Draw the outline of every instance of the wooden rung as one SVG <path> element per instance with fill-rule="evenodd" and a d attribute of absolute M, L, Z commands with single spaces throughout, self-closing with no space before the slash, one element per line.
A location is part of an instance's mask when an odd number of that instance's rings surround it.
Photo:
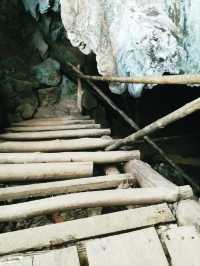
<path fill-rule="evenodd" d="M 100 152 L 71 152 L 49 153 L 0 153 L 0 164 L 11 164 L 16 163 L 14 164 L 25 163 L 34 163 L 55 162 L 85 162 L 92 161 L 97 164 L 108 164 L 120 162 L 124 162 L 128 161 L 132 159 L 139 159 L 140 157 L 140 152 L 136 150 L 134 151 L 128 151 Z"/>
<path fill-rule="evenodd" d="M 65 138 L 63 139 L 72 138 L 77 138 L 92 137 L 96 137 L 106 135 L 110 135 L 112 130 L 108 129 L 78 129 L 76 130 L 67 130 L 53 131 L 33 132 L 28 132 L 12 133 L 8 133 L 0 134 L 0 139 L 5 140 L 43 140 L 56 139 L 60 139 Z"/>
<path fill-rule="evenodd" d="M 12 182 L 21 181 L 25 182 L 29 181 L 48 180 L 58 180 L 71 179 L 81 177 L 87 177 L 93 175 L 93 162 L 81 162 L 77 163 L 73 162 L 71 163 L 47 163 L 25 164 L 0 164 L 0 182 Z"/>
<path fill-rule="evenodd" d="M 14 232 L 5 233 L 0 235 L 0 255 L 13 253 L 35 249 L 39 249 L 52 246 L 59 245 L 63 243 L 73 242 L 81 240 L 110 234 L 120 232 L 167 222 L 172 222 L 175 220 L 170 210 L 166 204 L 162 204 L 130 210 L 97 216 L 50 225 L 22 230 Z"/>
<path fill-rule="evenodd" d="M 129 174 L 116 174 L 118 175 L 104 176 L 94 177 L 77 179 L 62 181 L 42 183 L 33 184 L 29 185 L 16 186 L 12 187 L 0 188 L 0 201 L 10 200 L 17 199 L 23 199 L 37 197 L 42 197 L 61 194 L 68 193 L 72 193 L 104 189 L 109 189 L 118 187 L 121 184 L 127 184 L 131 185 L 135 184 L 135 179 Z"/>
<path fill-rule="evenodd" d="M 0 222 L 12 221 L 16 221 L 18 219 L 24 219 L 35 216 L 43 214 L 47 214 L 52 213 L 58 211 L 63 211 L 69 209 L 81 208 L 100 207 L 122 206 L 131 205 L 137 205 L 154 204 L 166 202 L 171 203 L 178 201 L 179 197 L 179 189 L 155 188 L 143 188 L 141 189 L 125 189 L 98 191 L 78 193 L 67 195 L 57 196 L 49 198 L 31 201 L 28 202 L 9 205 L 0 206 Z"/>
<path fill-rule="evenodd" d="M 100 129 L 101 127 L 101 125 L 99 124 L 76 124 L 72 125 L 68 125 L 52 126 L 47 126 L 23 127 L 11 127 L 6 129 L 7 132 L 29 132 L 52 131 L 67 130 L 84 129 Z"/>
<path fill-rule="evenodd" d="M 77 120 L 89 120 L 90 118 L 90 116 L 74 115 L 68 115 L 68 116 L 52 117 L 36 118 L 34 118 L 18 122 L 15 122 L 19 124 L 22 123 L 30 123 L 34 122 L 47 121 L 62 121 L 75 120 L 79 119 Z"/>
<path fill-rule="evenodd" d="M 40 141 L 25 142 L 21 141 L 12 141 L 8 142 L 8 141 L 0 143 L 0 152 L 53 152 L 68 151 L 72 151 L 93 150 L 97 150 L 105 148 L 108 144 L 113 143 L 113 140 L 109 140 L 100 138 L 82 138 L 80 139 L 66 140 L 62 140 Z"/>
<path fill-rule="evenodd" d="M 35 121 L 29 122 L 25 121 L 16 123 L 12 123 L 11 126 L 14 127 L 27 127 L 50 126 L 55 126 L 68 125 L 85 124 L 94 124 L 95 122 L 95 120 L 82 120 L 78 119 L 76 120 L 72 120 L 56 121 Z"/>

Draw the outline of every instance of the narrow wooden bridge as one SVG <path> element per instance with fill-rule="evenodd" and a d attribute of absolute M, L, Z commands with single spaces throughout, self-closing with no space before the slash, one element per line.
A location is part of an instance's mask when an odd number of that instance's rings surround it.
<path fill-rule="evenodd" d="M 0 266 L 78 266 L 82 265 L 99 266 L 165 266 L 169 265 L 178 266 L 200 266 L 200 237 L 199 233 L 200 219 L 200 205 L 194 198 L 191 186 L 177 186 L 162 176 L 141 160 L 139 151 L 103 151 L 112 141 L 110 129 L 104 129 L 88 117 L 76 114 L 71 116 L 54 118 L 36 119 L 13 124 L 5 133 L 0 135 L 0 198 L 0 223 L 5 224 L 28 219 L 41 215 L 56 216 L 60 219 L 53 219 L 54 223 L 42 226 L 3 233 L 0 234 Z M 76 208 L 81 209 L 89 209 L 87 217 L 65 221 L 62 217 L 62 213 Z"/>

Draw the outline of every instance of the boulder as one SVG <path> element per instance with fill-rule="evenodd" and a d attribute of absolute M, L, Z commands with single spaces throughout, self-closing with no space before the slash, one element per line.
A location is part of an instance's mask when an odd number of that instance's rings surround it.
<path fill-rule="evenodd" d="M 48 58 L 40 64 L 33 67 L 33 73 L 38 82 L 39 82 L 44 85 L 51 86 L 56 86 L 60 83 L 61 79 L 60 70 L 60 63 L 57 61 L 51 58 Z"/>

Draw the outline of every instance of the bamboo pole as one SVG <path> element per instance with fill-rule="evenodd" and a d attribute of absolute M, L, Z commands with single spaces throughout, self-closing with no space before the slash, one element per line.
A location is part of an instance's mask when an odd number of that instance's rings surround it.
<path fill-rule="evenodd" d="M 56 195 L 70 193 L 84 192 L 88 191 L 104 189 L 109 189 L 117 187 L 122 183 L 126 183 L 133 184 L 135 183 L 135 179 L 129 174 L 117 174 L 109 176 L 102 176 L 85 178 L 68 180 L 64 181 L 49 182 L 26 185 L 15 186 L 3 188 L 0 188 L 0 201 L 22 199 L 41 197 Z"/>
<path fill-rule="evenodd" d="M 39 163 L 62 162 L 85 162 L 92 161 L 96 164 L 108 164 L 120 162 L 125 162 L 134 159 L 140 159 L 140 152 L 137 150 L 133 151 L 118 151 L 104 152 L 106 151 L 100 152 L 70 152 L 48 153 L 38 153 L 40 152 L 32 153 L 0 153 L 0 164 L 6 164 Z"/>
<path fill-rule="evenodd" d="M 35 121 L 29 122 L 25 121 L 14 123 L 11 124 L 12 127 L 30 127 L 47 126 L 59 126 L 68 125 L 85 124 L 95 124 L 95 121 L 93 120 L 74 120 L 56 121 L 47 121 L 43 120 L 45 121 Z"/>
<path fill-rule="evenodd" d="M 30 132 L 51 131 L 68 130 L 86 129 L 100 129 L 101 127 L 101 125 L 99 124 L 76 124 L 74 125 L 69 125 L 51 126 L 44 126 L 26 127 L 10 127 L 5 129 L 7 133 L 8 132 Z"/>
<path fill-rule="evenodd" d="M 87 177 L 93 175 L 93 162 L 82 162 L 76 163 L 47 163 L 25 164 L 0 164 L 0 182 L 7 182 L 5 183 L 19 181 L 25 182 L 29 181 L 48 180 L 60 180 L 71 179 L 81 177 Z"/>
<path fill-rule="evenodd" d="M 69 151 L 82 151 L 103 149 L 114 141 L 105 139 L 97 138 L 80 138 L 82 139 L 62 140 L 40 141 L 29 141 L 25 142 L 21 141 L 0 142 L 0 152 L 6 153 L 11 152 L 59 152 L 64 151 L 62 152 Z"/>
<path fill-rule="evenodd" d="M 181 179 L 181 184 L 184 184 L 184 179 L 191 185 L 192 185 L 194 189 L 200 192 L 200 187 L 195 185 L 194 183 L 190 177 L 178 166 L 168 157 L 165 153 L 150 137 L 146 136 L 144 136 L 144 140 L 156 151 L 160 154 L 163 159 L 172 167 L 175 169 L 180 176 L 182 180 Z M 86 79 L 87 84 L 91 86 L 96 93 L 115 111 L 134 129 L 137 131 L 141 128 L 128 116 L 119 108 L 117 106 L 106 94 L 102 92 L 103 91 L 97 87 L 94 83 L 89 80 Z M 68 64 L 71 69 L 81 78 L 85 75 L 84 74 L 74 66 L 72 64 Z"/>
<path fill-rule="evenodd" d="M 82 129 L 78 130 L 69 130 L 53 131 L 33 132 L 26 132 L 12 133 L 8 133 L 0 134 L 0 139 L 5 140 L 40 140 L 59 139 L 66 139 L 75 138 L 94 137 L 98 137 L 104 135 L 110 135 L 111 133 L 110 129 Z"/>
<path fill-rule="evenodd" d="M 154 204 L 167 202 L 172 203 L 177 201 L 179 197 L 179 189 L 155 188 L 141 188 L 137 189 L 124 189 L 100 191 L 78 193 L 53 197 L 44 199 L 9 205 L 0 206 L 0 222 L 17 221 L 15 220 L 29 218 L 34 216 L 47 214 L 56 212 L 57 211 L 63 211 L 69 209 L 81 208 L 104 207 L 134 205 Z"/>
<path fill-rule="evenodd" d="M 133 144 L 137 139 L 142 138 L 147 135 L 154 133 L 154 132 L 164 128 L 170 124 L 187 116 L 195 112 L 200 110 L 200 98 L 197 98 L 197 99 L 187 104 L 173 112 L 161 118 L 147 126 L 135 133 L 129 136 L 124 139 L 117 141 L 113 144 L 107 147 L 106 150 L 113 150 L 118 148 L 124 145 Z"/>
<path fill-rule="evenodd" d="M 144 84 L 148 84 L 171 85 L 175 84 L 180 85 L 196 84 L 200 84 L 200 75 L 198 74 L 192 74 L 188 75 L 187 74 L 183 75 L 174 75 L 160 76 L 156 75 L 152 76 L 142 76 L 124 77 L 104 76 L 95 76 L 85 75 L 81 76 L 81 79 L 96 81 L 105 82 L 127 83 Z"/>

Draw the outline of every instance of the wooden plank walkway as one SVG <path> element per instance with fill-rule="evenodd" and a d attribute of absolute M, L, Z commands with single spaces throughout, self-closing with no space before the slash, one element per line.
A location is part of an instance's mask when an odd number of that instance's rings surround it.
<path fill-rule="evenodd" d="M 190 186 L 177 186 L 156 172 L 147 164 L 141 161 L 139 151 L 119 151 L 108 152 L 104 151 L 105 147 L 113 142 L 110 129 L 103 129 L 91 119 L 78 114 L 72 116 L 55 118 L 33 119 L 14 124 L 7 128 L 5 133 L 0 135 L 0 229 L 8 222 L 12 225 L 9 230 L 0 232 L 0 266 L 47 266 L 80 266 L 82 257 L 92 266 L 99 266 L 103 265 L 116 266 L 171 265 L 176 266 L 183 265 L 200 265 L 200 258 L 198 254 L 200 236 L 194 227 L 178 227 L 184 221 L 199 228 L 198 218 L 200 214 L 200 208 L 197 202 L 193 200 L 193 192 Z M 51 217 L 52 224 L 27 228 L 15 228 L 16 221 L 25 222 L 41 215 Z M 160 239 L 157 233 L 157 225 L 166 225 L 177 222 L 177 228 L 165 231 Z M 79 217 L 74 215 L 72 220 L 67 220 L 65 214 L 69 209 L 75 211 L 81 209 L 87 213 L 86 217 Z M 195 208 L 195 215 L 192 219 L 188 213 L 184 216 L 184 206 L 191 203 Z M 184 261 L 181 260 L 180 252 L 184 254 Z M 191 255 L 183 251 L 191 249 Z M 53 217 L 58 216 L 59 224 Z M 179 202 L 176 213 L 176 202 Z M 66 245 L 74 245 L 65 249 Z M 178 219 L 173 215 L 171 209 Z M 46 250 L 41 252 L 41 248 Z M 81 244 L 84 248 L 80 249 Z"/>

